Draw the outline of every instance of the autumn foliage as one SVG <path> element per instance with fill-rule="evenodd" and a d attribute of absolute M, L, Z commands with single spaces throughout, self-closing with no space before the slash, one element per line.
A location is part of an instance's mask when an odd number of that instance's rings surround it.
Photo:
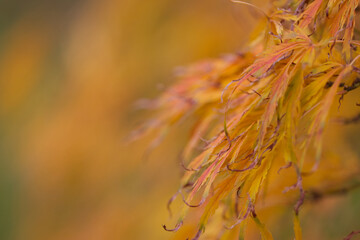
<path fill-rule="evenodd" d="M 233 1 L 260 13 L 262 18 L 252 35 L 249 42 L 241 52 L 209 61 L 204 61 L 185 68 L 177 69 L 178 81 L 164 92 L 158 99 L 142 104 L 155 109 L 155 117 L 133 134 L 135 138 L 154 129 L 158 134 L 151 147 L 156 145 L 171 126 L 186 118 L 194 120 L 191 136 L 181 156 L 185 172 L 179 189 L 169 202 L 169 207 L 177 196 L 183 200 L 183 209 L 179 211 L 176 226 L 172 229 L 164 224 L 164 230 L 176 232 L 185 223 L 189 208 L 201 208 L 201 216 L 198 223 L 198 230 L 192 239 L 197 239 L 206 234 L 206 228 L 210 220 L 217 223 L 212 232 L 223 239 L 243 239 L 249 222 L 254 222 L 263 239 L 273 239 L 272 234 L 265 225 L 258 211 L 277 205 L 292 205 L 294 233 L 295 240 L 303 239 L 299 216 L 303 204 L 339 191 L 345 192 L 353 186 L 343 185 L 324 184 L 325 178 L 330 181 L 345 183 L 359 173 L 356 168 L 344 174 L 341 169 L 322 169 L 322 161 L 329 167 L 332 163 L 323 149 L 323 135 L 333 110 L 340 108 L 343 100 L 349 92 L 355 91 L 360 85 L 359 77 L 360 71 L 360 41 L 356 40 L 356 20 L 358 0 L 305 0 L 301 1 L 273 1 L 273 8 L 269 11 L 263 11 L 259 7 L 240 1 Z M 352 101 L 352 107 L 358 108 L 358 104 Z M 355 118 L 346 121 L 357 122 Z M 222 212 L 219 217 L 217 210 Z"/>

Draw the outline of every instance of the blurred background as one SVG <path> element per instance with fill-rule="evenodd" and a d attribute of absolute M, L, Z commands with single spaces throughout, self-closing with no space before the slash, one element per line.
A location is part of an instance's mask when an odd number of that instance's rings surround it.
<path fill-rule="evenodd" d="M 183 65 L 202 59 L 240 50 L 258 17 L 247 8 L 224 0 L 159 0 L 145 1 L 121 0 L 1 0 L 0 7 L 0 211 L 0 239 L 58 240 L 139 239 L 167 239 L 173 236 L 162 229 L 161 225 L 170 221 L 166 207 L 167 201 L 177 189 L 181 173 L 177 158 L 187 138 L 182 129 L 175 129 L 157 149 L 144 159 L 145 149 L 153 136 L 149 136 L 135 143 L 125 144 L 126 137 L 146 116 L 133 108 L 137 99 L 154 97 L 173 82 L 172 73 L 176 66 Z M 356 218 L 353 207 L 360 212 L 358 203 L 360 192 L 344 200 L 353 203 L 350 208 L 338 210 Z M 358 138 L 352 138 L 353 148 L 359 148 Z M 252 2 L 266 9 L 266 4 L 261 0 Z M 345 232 L 328 233 L 335 239 Z M 325 221 L 319 229 L 332 229 Z"/>

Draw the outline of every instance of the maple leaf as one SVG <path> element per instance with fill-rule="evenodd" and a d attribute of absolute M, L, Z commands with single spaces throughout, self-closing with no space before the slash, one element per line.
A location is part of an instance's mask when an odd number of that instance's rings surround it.
<path fill-rule="evenodd" d="M 257 7 L 242 1 L 233 1 L 245 5 L 249 5 L 263 12 L 264 20 L 260 23 L 263 33 L 256 31 L 257 38 L 251 37 L 250 49 L 246 52 L 199 63 L 184 69 L 179 76 L 179 81 L 163 93 L 163 95 L 149 105 L 158 112 L 154 120 L 145 124 L 145 131 L 166 129 L 186 117 L 195 119 L 190 138 L 182 156 L 185 173 L 181 181 L 181 187 L 175 196 L 181 195 L 185 204 L 173 231 L 178 230 L 184 222 L 189 209 L 204 205 L 198 231 L 194 239 L 198 239 L 204 232 L 206 226 L 221 204 L 229 215 L 223 224 L 228 231 L 242 231 L 251 218 L 259 230 L 263 239 L 272 239 L 271 233 L 260 220 L 256 210 L 258 205 L 259 195 L 266 199 L 267 195 L 265 189 L 274 182 L 270 172 L 293 167 L 295 184 L 287 188 L 286 192 L 295 189 L 299 190 L 298 199 L 294 206 L 294 227 L 295 239 L 301 239 L 302 235 L 299 218 L 299 210 L 306 198 L 306 189 L 302 181 L 310 174 L 316 174 L 322 155 L 322 136 L 336 98 L 341 92 L 341 97 L 358 87 L 357 80 L 360 72 L 358 63 L 359 51 L 355 46 L 360 45 L 354 38 L 356 8 L 360 4 L 358 0 L 343 1 L 337 0 L 314 0 L 291 4 L 276 8 L 267 13 Z M 200 140 L 210 137 L 201 153 L 195 152 Z"/>

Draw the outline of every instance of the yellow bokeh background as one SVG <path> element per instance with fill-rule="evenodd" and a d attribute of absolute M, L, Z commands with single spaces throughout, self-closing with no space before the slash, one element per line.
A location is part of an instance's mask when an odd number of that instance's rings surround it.
<path fill-rule="evenodd" d="M 181 172 L 176 160 L 183 140 L 174 134 L 146 161 L 142 156 L 152 136 L 133 144 L 125 144 L 126 138 L 143 118 L 135 109 L 135 102 L 140 98 L 150 98 L 157 95 L 162 87 L 172 83 L 172 71 L 176 66 L 239 49 L 246 39 L 244 29 L 248 30 L 254 20 L 246 18 L 252 15 L 238 16 L 241 10 L 229 2 L 217 0 L 205 1 L 156 0 L 143 2 L 126 0 L 43 1 L 7 0 L 1 4 L 0 67 L 1 161 L 1 220 L 0 239 L 162 239 L 170 237 L 160 226 L 169 219 L 165 204 L 176 188 Z"/>

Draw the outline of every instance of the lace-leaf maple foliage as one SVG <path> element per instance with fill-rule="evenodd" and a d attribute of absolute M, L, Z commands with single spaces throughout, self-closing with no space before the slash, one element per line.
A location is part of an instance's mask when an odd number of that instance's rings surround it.
<path fill-rule="evenodd" d="M 177 196 L 182 197 L 184 203 L 175 228 L 170 229 L 164 225 L 165 230 L 176 232 L 184 224 L 189 208 L 202 207 L 202 213 L 197 234 L 192 237 L 197 240 L 205 231 L 205 227 L 218 209 L 223 210 L 223 217 L 213 221 L 219 221 L 218 236 L 242 238 L 248 222 L 253 221 L 258 228 L 263 239 L 273 239 L 270 232 L 257 214 L 257 209 L 269 207 L 258 200 L 273 198 L 284 194 L 280 185 L 294 185 L 286 187 L 284 192 L 293 192 L 285 196 L 288 200 L 285 204 L 294 204 L 294 235 L 297 240 L 303 238 L 298 215 L 309 189 L 324 180 L 305 182 L 308 176 L 324 173 L 319 165 L 324 156 L 322 152 L 322 138 L 332 107 L 344 98 L 347 93 L 356 89 L 360 84 L 359 78 L 360 70 L 359 51 L 360 43 L 354 36 L 358 0 L 320 0 L 304 1 L 274 1 L 272 10 L 266 13 L 251 37 L 250 41 L 243 52 L 195 64 L 178 72 L 178 81 L 158 98 L 150 103 L 151 108 L 155 109 L 156 116 L 141 127 L 133 136 L 138 137 L 150 131 L 159 131 L 159 138 L 154 140 L 153 146 L 169 128 L 184 118 L 191 118 L 194 122 L 189 141 L 182 154 L 183 166 L 186 170 L 182 179 L 180 189 L 170 201 L 169 205 Z M 341 175 L 341 170 L 326 173 L 338 181 L 352 178 L 354 174 Z M 285 180 L 281 179 L 284 171 L 291 172 Z M 205 145 L 200 153 L 196 150 L 200 145 Z M 323 194 L 329 189 L 323 188 Z M 234 1 L 243 4 L 247 4 L 241 1 Z"/>

